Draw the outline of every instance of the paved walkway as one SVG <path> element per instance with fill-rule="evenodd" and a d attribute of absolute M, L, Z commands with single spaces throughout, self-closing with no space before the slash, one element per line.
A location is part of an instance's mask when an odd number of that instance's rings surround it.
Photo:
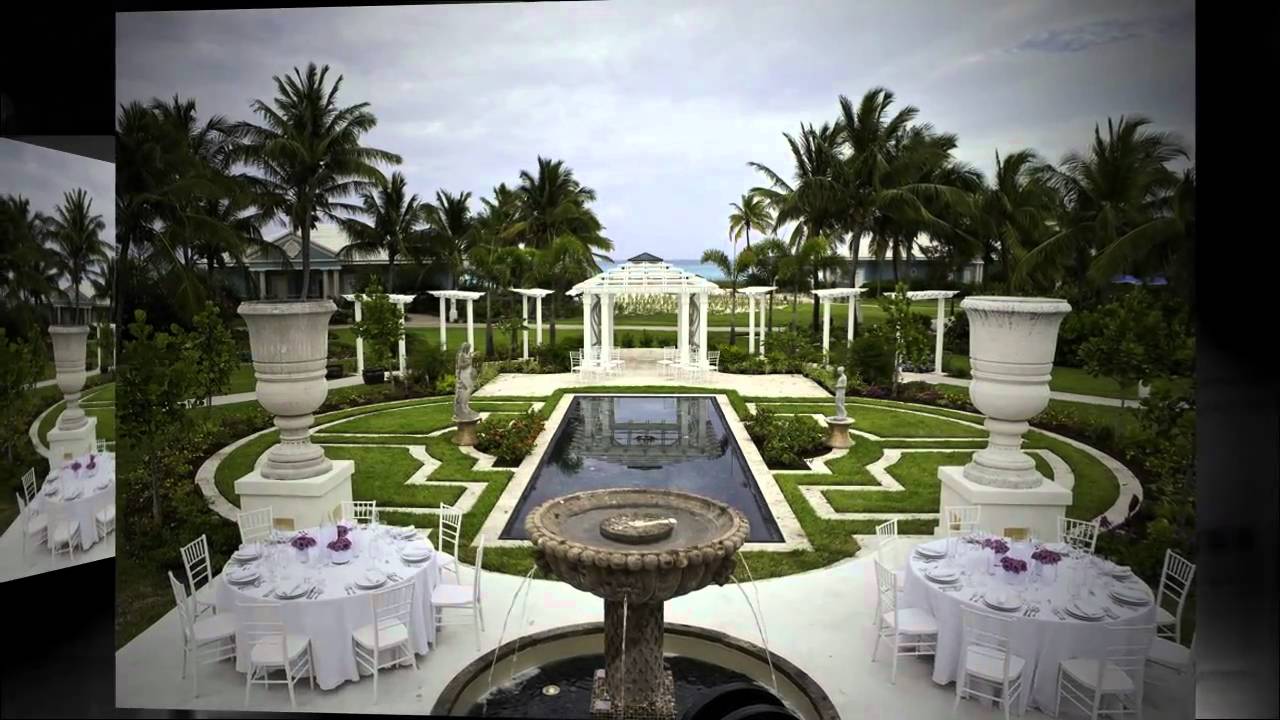
<path fill-rule="evenodd" d="M 797 665 L 826 690 L 842 718 L 859 720 L 945 718 L 986 720 L 999 714 L 975 701 L 961 702 L 953 717 L 954 686 L 940 686 L 931 681 L 931 658 L 901 658 L 895 686 L 889 683 L 890 661 L 882 647 L 879 662 L 871 663 L 875 594 L 871 558 L 858 558 L 816 571 L 761 582 L 743 589 L 753 604 L 758 596 L 771 651 Z M 191 682 L 178 680 L 181 644 L 176 612 L 171 612 L 116 653 L 116 697 L 118 706 L 207 710 L 241 710 L 244 702 L 244 678 L 229 661 L 200 667 L 200 697 L 193 700 Z M 304 681 L 297 688 L 298 712 L 427 714 L 445 685 L 477 655 L 471 627 L 443 628 L 436 647 L 418 661 L 418 667 L 382 671 L 379 678 L 379 702 L 373 706 L 371 678 L 329 691 L 310 690 Z M 486 652 L 513 638 L 560 626 L 603 620 L 603 601 L 558 581 L 532 580 L 525 618 L 514 593 L 523 578 L 486 572 L 483 585 L 486 622 L 481 645 Z M 732 585 L 712 586 L 666 603 L 665 621 L 712 628 L 758 645 L 762 642 L 743 592 Z M 1148 688 L 1144 710 L 1148 720 L 1182 720 L 1194 714 L 1193 683 Z M 254 687 L 250 708 L 265 711 L 288 711 L 288 694 L 277 688 L 270 691 Z M 1048 716 L 1030 708 L 1024 717 L 1035 720 Z"/>
<path fill-rule="evenodd" d="M 212 404 L 216 406 L 232 404 L 256 400 L 256 393 L 253 391 L 216 396 L 213 399 Z M 329 390 L 363 384 L 363 378 L 358 375 L 353 375 L 334 380 L 328 380 L 328 387 Z"/>
<path fill-rule="evenodd" d="M 1120 399 L 1056 391 L 1050 391 L 1051 399 L 1089 404 L 1119 407 L 1138 407 L 1138 400 L 1121 401 Z M 942 384 L 969 388 L 971 379 L 956 378 L 936 373 L 913 373 L 903 372 L 902 376 L 905 382 L 924 382 L 932 384 Z"/>

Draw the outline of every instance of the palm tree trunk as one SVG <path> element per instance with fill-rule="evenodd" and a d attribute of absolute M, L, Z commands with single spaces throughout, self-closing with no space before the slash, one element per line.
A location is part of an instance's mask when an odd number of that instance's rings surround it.
<path fill-rule="evenodd" d="M 736 243 L 732 243 L 732 233 L 731 236 L 731 251 L 733 254 L 730 258 L 731 303 L 730 326 L 729 345 L 733 346 L 736 342 Z M 748 232 L 748 248 L 749 246 L 749 230 Z"/>
<path fill-rule="evenodd" d="M 301 301 L 307 300 L 309 293 L 310 267 L 310 215 L 309 208 L 304 208 L 303 221 L 301 225 L 302 249 L 302 286 L 300 296 Z"/>
<path fill-rule="evenodd" d="M 899 249 L 897 245 L 895 245 L 892 251 L 892 255 L 891 259 L 895 286 L 899 283 Z"/>
<path fill-rule="evenodd" d="M 386 291 L 390 294 L 395 292 L 395 261 L 397 254 L 394 250 L 388 250 L 388 259 L 387 280 Z"/>
<path fill-rule="evenodd" d="M 855 230 L 851 235 L 849 240 L 850 254 L 850 274 L 849 287 L 857 287 L 857 273 L 861 239 L 861 233 Z"/>
<path fill-rule="evenodd" d="M 815 295 L 813 296 L 812 307 L 812 322 L 811 326 L 814 333 L 819 332 L 820 315 L 819 310 L 819 304 Z M 819 279 L 817 267 L 811 268 L 811 286 L 814 290 L 818 289 L 818 283 Z"/>

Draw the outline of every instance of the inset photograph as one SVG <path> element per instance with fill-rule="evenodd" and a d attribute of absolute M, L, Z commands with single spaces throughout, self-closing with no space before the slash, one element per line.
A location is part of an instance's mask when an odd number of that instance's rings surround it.
<path fill-rule="evenodd" d="M 0 501 L 0 582 L 115 556 L 116 392 L 114 372 L 117 356 L 112 301 L 115 279 L 114 164 L 16 139 L 0 139 L 0 409 L 0 477 L 6 479 Z"/>

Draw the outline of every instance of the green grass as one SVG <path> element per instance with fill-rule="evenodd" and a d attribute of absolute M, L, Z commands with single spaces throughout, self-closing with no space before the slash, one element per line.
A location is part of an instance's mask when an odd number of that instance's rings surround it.
<path fill-rule="evenodd" d="M 221 461 L 215 471 L 215 484 L 219 492 L 233 505 L 240 507 L 240 499 L 234 488 L 235 481 L 252 471 L 258 458 L 279 441 L 278 431 L 274 430 L 253 439 L 237 448 Z"/>
<path fill-rule="evenodd" d="M 853 403 L 846 403 L 847 413 L 854 419 L 853 428 L 882 437 L 915 437 L 924 438 L 939 437 L 976 438 L 985 437 L 985 431 L 945 420 L 940 420 L 910 413 L 899 412 Z M 827 403 L 807 404 L 764 404 L 760 406 L 781 413 L 819 413 L 830 416 L 835 408 Z"/>
<path fill-rule="evenodd" d="M 617 314 L 614 321 L 619 325 L 642 325 L 675 327 L 675 312 L 625 315 Z M 785 297 L 778 295 L 773 306 L 773 326 L 778 327 L 788 325 L 792 319 L 792 306 L 789 292 Z M 862 311 L 861 324 L 877 324 L 885 321 L 885 314 L 874 299 L 860 300 Z M 846 327 L 848 312 L 848 303 L 835 303 L 831 309 L 831 322 L 834 336 L 838 335 L 834 330 Z M 802 300 L 796 309 L 795 319 L 803 327 L 808 327 L 812 320 L 812 303 Z M 913 312 L 931 317 L 937 317 L 937 300 L 913 301 Z M 747 328 L 749 323 L 746 297 L 740 297 L 738 301 L 738 311 L 735 316 L 738 328 Z M 708 326 L 724 327 L 730 325 L 730 312 L 711 312 L 708 318 Z M 759 322 L 759 310 L 757 305 L 755 322 Z M 821 306 L 819 306 L 819 323 L 822 316 Z"/>
<path fill-rule="evenodd" d="M 352 477 L 352 492 L 354 500 L 375 500 L 380 504 L 401 507 L 436 507 L 442 502 L 453 504 L 461 496 L 463 489 L 459 487 L 421 486 L 409 486 L 404 483 L 423 466 L 410 455 L 407 449 L 378 447 L 340 447 L 330 446 L 325 448 L 326 455 L 333 460 L 354 460 L 355 470 Z"/>
<path fill-rule="evenodd" d="M 345 433 L 427 433 L 454 425 L 452 418 L 453 406 L 449 401 L 440 403 L 400 409 L 344 420 L 336 425 L 326 428 L 327 431 Z M 528 405 L 520 406 L 477 402 L 472 404 L 472 408 L 477 411 L 506 412 L 519 412 L 527 409 Z"/>
<path fill-rule="evenodd" d="M 904 453 L 899 460 L 887 468 L 887 472 L 904 487 L 904 492 L 827 490 L 823 493 L 837 512 L 882 513 L 923 513 L 939 511 L 940 483 L 937 476 L 938 468 L 945 466 L 963 466 L 972 459 L 972 452 Z M 1038 470 L 1047 476 L 1052 475 L 1048 461 L 1037 455 L 1033 455 Z"/>
<path fill-rule="evenodd" d="M 233 372 L 228 387 L 224 390 L 222 394 L 234 394 L 254 391 L 256 386 L 256 380 L 254 374 L 252 363 L 240 363 Z"/>
<path fill-rule="evenodd" d="M 1060 366 L 1054 366 L 1049 388 L 1054 391 L 1117 399 L 1138 401 L 1137 383 L 1122 388 L 1117 382 L 1109 378 L 1092 376 L 1083 369 Z M 966 371 L 970 369 L 969 358 L 965 356 L 946 353 L 944 359 L 944 367 L 962 366 Z M 1166 385 L 1185 389 L 1191 382 L 1190 378 L 1174 378 L 1167 380 L 1156 380 L 1152 386 Z"/>
<path fill-rule="evenodd" d="M 114 442 L 116 438 L 115 407 L 105 406 L 96 406 L 83 407 L 86 415 L 98 418 L 97 438 Z M 66 407 L 65 401 L 58 401 L 42 419 L 38 428 L 38 434 L 43 444 L 48 447 L 48 434 L 55 426 L 59 416 Z M 82 398 L 82 402 L 91 398 L 92 403 L 114 401 L 115 384 L 104 385 L 102 391 L 90 390 Z"/>

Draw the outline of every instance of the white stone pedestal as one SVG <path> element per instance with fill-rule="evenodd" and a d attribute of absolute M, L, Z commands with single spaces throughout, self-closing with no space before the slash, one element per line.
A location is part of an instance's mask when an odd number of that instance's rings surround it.
<path fill-rule="evenodd" d="M 273 508 L 273 517 L 277 527 L 298 529 L 317 526 L 339 509 L 343 501 L 352 501 L 351 479 L 355 463 L 350 460 L 332 460 L 332 468 L 321 475 L 309 478 L 282 480 L 264 478 L 258 468 L 235 482 L 235 489 L 241 500 L 241 510 L 247 512 L 269 506 Z"/>
<path fill-rule="evenodd" d="M 940 509 L 952 506 L 980 506 L 980 530 L 1003 535 L 1006 528 L 1027 528 L 1033 536 L 1047 540 L 1056 539 L 1058 534 L 1058 518 L 1063 516 L 1072 499 L 1071 491 L 1052 481 L 1047 479 L 1037 488 L 1002 488 L 976 484 L 964 478 L 962 466 L 939 467 L 938 476 L 941 483 Z M 941 522 L 935 529 L 935 536 L 942 536 L 947 533 Z"/>
<path fill-rule="evenodd" d="M 843 418 L 827 417 L 826 421 L 828 425 L 828 433 L 827 446 L 834 449 L 842 449 L 851 447 L 853 443 L 849 433 L 849 428 L 853 422 L 852 418 Z"/>
<path fill-rule="evenodd" d="M 87 423 L 82 427 L 71 430 L 60 429 L 56 426 L 50 430 L 47 436 L 49 451 L 49 461 L 51 473 L 61 468 L 64 463 L 69 462 L 74 458 L 94 451 L 96 447 L 96 427 L 98 419 L 91 415 L 86 415 Z"/>

